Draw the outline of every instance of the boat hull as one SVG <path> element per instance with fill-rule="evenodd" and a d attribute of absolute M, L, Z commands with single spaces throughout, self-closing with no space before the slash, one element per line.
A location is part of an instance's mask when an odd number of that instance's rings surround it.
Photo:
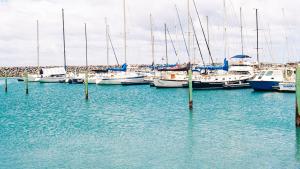
<path fill-rule="evenodd" d="M 145 83 L 144 78 L 142 75 L 141 77 L 137 77 L 123 78 L 106 79 L 102 79 L 97 81 L 97 84 L 102 85 L 122 85 L 126 84 L 130 85 L 137 84 L 143 84 Z"/>
<path fill-rule="evenodd" d="M 224 82 L 205 82 L 197 81 L 193 81 L 192 84 L 193 89 L 199 90 L 206 89 L 222 89 L 224 86 Z"/>
<path fill-rule="evenodd" d="M 296 86 L 295 82 L 282 82 L 284 83 L 279 83 L 277 91 L 278 90 L 280 92 L 296 92 Z"/>
<path fill-rule="evenodd" d="M 277 90 L 276 87 L 277 85 L 278 87 L 279 83 L 278 81 L 249 81 L 250 85 L 254 90 L 259 91 L 273 91 Z"/>
<path fill-rule="evenodd" d="M 184 80 L 168 80 L 158 79 L 154 79 L 153 84 L 155 87 L 160 88 L 179 88 L 188 87 L 188 81 Z"/>
<path fill-rule="evenodd" d="M 66 78 L 64 77 L 45 77 L 43 78 L 42 78 L 38 81 L 41 83 L 65 83 Z"/>

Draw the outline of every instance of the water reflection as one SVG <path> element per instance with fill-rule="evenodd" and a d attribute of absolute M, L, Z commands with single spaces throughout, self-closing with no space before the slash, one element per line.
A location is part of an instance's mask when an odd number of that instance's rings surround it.
<path fill-rule="evenodd" d="M 295 143 L 296 149 L 296 160 L 299 161 L 300 161 L 300 128 L 296 128 L 296 145 Z"/>
<path fill-rule="evenodd" d="M 188 114 L 189 114 L 188 118 L 187 135 L 186 148 L 187 152 L 186 159 L 186 164 L 187 164 L 191 165 L 187 168 L 192 168 L 193 160 L 193 147 L 194 143 L 193 134 L 194 122 L 193 118 L 194 114 L 193 115 L 193 110 L 189 110 Z"/>

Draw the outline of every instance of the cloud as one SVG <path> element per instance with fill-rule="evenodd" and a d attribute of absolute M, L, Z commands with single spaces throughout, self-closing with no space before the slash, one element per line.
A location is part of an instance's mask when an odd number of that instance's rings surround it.
<path fill-rule="evenodd" d="M 15 66 L 36 65 L 36 22 L 38 18 L 40 25 L 40 60 L 42 65 L 63 65 L 62 27 L 61 8 L 65 9 L 66 44 L 67 58 L 67 65 L 83 65 L 85 52 L 84 31 L 84 23 L 87 23 L 88 35 L 88 51 L 89 63 L 96 64 L 106 64 L 105 17 L 107 17 L 110 28 L 110 32 L 119 61 L 124 61 L 123 29 L 123 0 L 12 0 L 0 0 L 0 66 Z M 241 54 L 239 11 L 240 6 L 243 10 L 244 40 L 245 53 L 255 58 L 256 52 L 255 12 L 254 8 L 259 8 L 259 24 L 260 28 L 259 35 L 260 52 L 261 60 L 265 62 L 284 62 L 298 60 L 297 56 L 299 52 L 299 29 L 300 21 L 297 8 L 300 4 L 298 0 L 288 0 L 284 1 L 278 0 L 226 0 L 226 23 L 224 13 L 223 0 L 195 0 L 204 26 L 206 30 L 206 16 L 209 16 L 210 40 L 211 49 L 214 59 L 221 62 L 224 57 L 224 22 L 228 28 L 227 34 L 228 40 L 228 57 L 237 54 Z M 179 54 L 181 62 L 187 62 L 188 58 L 182 38 L 174 4 L 178 6 L 186 39 L 187 37 L 187 0 L 126 0 L 128 42 L 127 47 L 127 59 L 129 64 L 142 63 L 151 64 L 150 22 L 149 18 L 150 12 L 153 17 L 155 41 L 155 62 L 160 63 L 165 55 L 164 29 L 163 24 L 167 24 Z M 190 5 L 191 13 L 204 56 L 206 61 L 210 60 L 194 8 L 191 0 Z M 170 62 L 176 62 L 177 60 L 170 42 L 168 52 Z M 190 54 L 200 60 L 199 52 L 196 50 Z M 110 62 L 115 63 L 111 49 Z M 284 8 L 284 16 L 281 9 Z"/>

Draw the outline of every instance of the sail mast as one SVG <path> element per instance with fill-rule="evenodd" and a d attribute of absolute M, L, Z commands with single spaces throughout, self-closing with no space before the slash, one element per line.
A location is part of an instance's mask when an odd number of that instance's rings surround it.
<path fill-rule="evenodd" d="M 106 45 L 107 59 L 107 67 L 109 64 L 109 36 L 108 38 L 109 34 L 108 36 L 109 28 L 109 27 L 107 23 L 107 18 L 105 18 L 106 32 Z"/>
<path fill-rule="evenodd" d="M 168 50 L 167 37 L 167 27 L 165 22 L 164 26 L 165 32 L 165 47 L 166 61 L 167 66 L 168 64 Z"/>
<path fill-rule="evenodd" d="M 177 6 L 175 5 L 176 10 L 179 23 L 181 31 L 181 32 L 184 42 L 187 53 L 188 54 L 189 64 L 191 63 L 190 55 L 186 41 L 186 38 L 185 38 L 182 26 L 180 17 Z"/>
<path fill-rule="evenodd" d="M 241 33 L 241 43 L 242 55 L 244 55 L 244 51 L 243 38 L 243 28 L 242 15 L 242 7 L 240 7 L 240 19 Z"/>
<path fill-rule="evenodd" d="M 187 5 L 188 11 L 187 9 L 188 13 L 187 19 L 188 21 L 188 50 L 191 51 L 191 39 L 190 24 L 190 18 L 189 20 L 190 16 L 190 0 L 187 0 Z"/>
<path fill-rule="evenodd" d="M 126 25 L 126 0 L 124 0 L 123 2 L 123 6 L 124 10 L 123 8 L 124 12 L 124 53 L 125 63 L 127 63 L 127 40 Z"/>
<path fill-rule="evenodd" d="M 224 14 L 224 36 L 223 34 L 224 38 L 224 57 L 227 58 L 227 52 L 228 54 L 227 47 L 227 17 L 226 4 L 226 0 L 223 0 Z"/>
<path fill-rule="evenodd" d="M 64 68 L 66 72 L 67 70 L 66 61 L 66 57 L 65 42 L 65 27 L 64 23 L 65 25 L 64 20 L 64 10 L 62 7 L 62 17 L 63 31 L 63 44 L 64 58 Z"/>
<path fill-rule="evenodd" d="M 209 47 L 210 45 L 210 40 L 209 27 L 209 20 L 208 16 L 206 16 L 207 26 L 207 41 Z"/>
<path fill-rule="evenodd" d="M 151 49 L 152 57 L 152 65 L 154 65 L 154 42 L 153 27 L 152 16 L 150 12 L 150 20 L 151 34 L 151 41 L 152 51 Z"/>
<path fill-rule="evenodd" d="M 36 24 L 37 28 L 37 61 L 38 71 L 40 68 L 40 63 L 39 54 L 40 56 L 39 51 L 40 53 L 39 48 L 39 21 L 37 20 L 36 22 L 37 26 Z"/>
<path fill-rule="evenodd" d="M 257 55 L 257 59 L 258 67 L 260 67 L 259 54 L 259 42 L 258 44 L 259 39 L 257 38 L 259 38 L 258 25 L 258 9 L 256 9 L 256 41 L 257 39 L 256 45 Z"/>
<path fill-rule="evenodd" d="M 199 14 L 195 1 L 196 0 L 193 0 L 194 7 L 197 14 L 198 19 L 200 24 L 203 36 L 205 40 L 205 41 L 208 51 L 212 64 L 213 66 L 214 64 L 214 62 L 212 57 L 210 48 L 205 34 L 204 29 L 202 25 L 202 24 Z"/>

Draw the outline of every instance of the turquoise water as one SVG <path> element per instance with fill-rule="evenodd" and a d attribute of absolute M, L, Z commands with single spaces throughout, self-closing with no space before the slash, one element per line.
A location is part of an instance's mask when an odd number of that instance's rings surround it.
<path fill-rule="evenodd" d="M 295 95 L 287 93 L 254 92 L 250 89 L 242 90 L 193 91 L 194 107 L 192 112 L 188 110 L 188 89 L 157 89 L 146 86 L 102 86 L 90 85 L 90 100 L 85 102 L 83 85 L 29 83 L 29 96 L 25 95 L 24 84 L 10 79 L 8 93 L 4 93 L 2 80 L 0 94 L 0 168 L 94 168 L 115 169 L 133 168 L 140 169 L 157 168 L 161 169 L 204 168 L 300 168 L 300 130 L 297 132 L 294 126 L 294 109 Z"/>

